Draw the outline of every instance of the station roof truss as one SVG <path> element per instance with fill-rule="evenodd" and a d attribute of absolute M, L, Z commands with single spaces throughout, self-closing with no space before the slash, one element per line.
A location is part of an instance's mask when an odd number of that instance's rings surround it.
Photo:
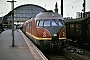
<path fill-rule="evenodd" d="M 29 19 L 36 16 L 36 14 L 37 14 L 43 11 L 46 11 L 46 9 L 40 6 L 32 4 L 27 4 L 19 6 L 15 8 L 14 9 L 14 22 L 20 21 L 18 22 L 24 22 Z M 3 17 L 3 19 L 4 23 L 8 21 L 12 21 L 11 18 L 12 11 L 11 11 Z"/>

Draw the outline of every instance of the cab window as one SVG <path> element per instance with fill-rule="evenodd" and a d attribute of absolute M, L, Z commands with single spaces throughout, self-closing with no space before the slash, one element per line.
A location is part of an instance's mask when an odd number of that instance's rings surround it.
<path fill-rule="evenodd" d="M 44 20 L 44 26 L 50 26 L 50 20 Z"/>
<path fill-rule="evenodd" d="M 58 20 L 59 26 L 62 26 L 64 24 L 63 21 L 64 20 Z"/>
<path fill-rule="evenodd" d="M 52 20 L 52 26 L 58 26 L 58 24 L 56 20 Z"/>

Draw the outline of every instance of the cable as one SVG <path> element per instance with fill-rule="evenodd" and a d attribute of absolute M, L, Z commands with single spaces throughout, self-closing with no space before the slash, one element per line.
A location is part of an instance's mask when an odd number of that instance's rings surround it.
<path fill-rule="evenodd" d="M 64 7 L 67 6 L 71 6 L 71 4 L 74 4 L 82 0 L 78 0 L 76 1 L 64 6 Z"/>

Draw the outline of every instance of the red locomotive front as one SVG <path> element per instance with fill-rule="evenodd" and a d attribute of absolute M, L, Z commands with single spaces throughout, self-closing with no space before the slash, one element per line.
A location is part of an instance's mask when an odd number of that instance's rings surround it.
<path fill-rule="evenodd" d="M 27 22 L 25 23 L 26 27 L 25 25 L 26 29 L 25 27 L 24 29 L 26 32 L 30 37 L 37 45 L 41 47 L 42 46 L 46 46 L 48 48 L 53 48 L 54 45 L 59 46 L 61 45 L 63 47 L 64 46 L 63 43 L 65 42 L 66 38 L 66 33 L 64 24 L 63 17 L 59 14 L 54 12 L 50 12 L 46 11 L 47 12 L 40 12 L 40 13 L 36 15 L 36 17 L 31 19 Z M 61 48 L 60 46 L 59 48 Z"/>

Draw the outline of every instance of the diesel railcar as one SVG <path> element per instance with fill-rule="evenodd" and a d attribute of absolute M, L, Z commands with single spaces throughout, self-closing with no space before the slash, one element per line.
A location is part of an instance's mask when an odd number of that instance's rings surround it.
<path fill-rule="evenodd" d="M 29 34 L 29 36 L 33 41 L 34 43 L 40 47 L 42 47 L 46 49 L 50 48 L 57 47 L 58 49 L 62 47 L 62 48 L 66 45 L 64 45 L 66 38 L 66 30 L 64 26 L 64 24 L 63 17 L 59 14 L 52 11 L 45 11 L 43 12 L 39 12 L 41 13 L 37 14 L 35 18 L 31 18 L 31 19 L 26 21 L 23 25 L 23 30 L 28 36 Z"/>
<path fill-rule="evenodd" d="M 79 46 L 85 48 L 89 48 L 90 46 L 90 17 L 86 17 L 88 18 L 79 18 L 71 20 L 67 20 L 65 21 L 66 29 L 66 38 L 71 40 L 71 43 L 77 46 Z"/>

